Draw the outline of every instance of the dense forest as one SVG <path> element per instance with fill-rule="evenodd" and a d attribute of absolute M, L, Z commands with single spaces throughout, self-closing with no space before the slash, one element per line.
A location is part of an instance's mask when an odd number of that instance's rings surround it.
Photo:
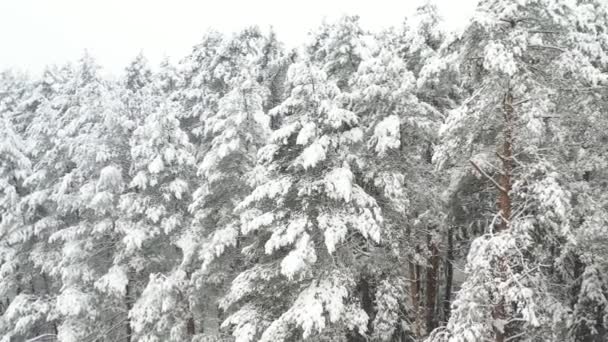
<path fill-rule="evenodd" d="M 152 67 L 141 53 L 118 79 L 103 78 L 93 57 L 86 53 L 77 63 L 48 67 L 37 77 L 10 70 L 0 73 L 0 337 L 2 342 L 35 341 L 51 338 L 64 342 L 329 341 L 467 342 L 607 341 L 608 334 L 608 3 L 604 0 L 481 0 L 467 26 L 458 32 L 446 32 L 432 2 L 407 15 L 403 25 L 378 32 L 367 31 L 353 15 L 317 26 L 306 44 L 290 50 L 272 33 L 253 27 L 231 34 L 209 31 L 176 65 L 167 60 Z"/>

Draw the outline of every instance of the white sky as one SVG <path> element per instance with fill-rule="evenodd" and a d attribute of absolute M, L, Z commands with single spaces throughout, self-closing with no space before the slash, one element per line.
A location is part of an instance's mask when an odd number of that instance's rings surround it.
<path fill-rule="evenodd" d="M 256 23 L 263 29 L 273 26 L 280 40 L 294 46 L 305 41 L 308 32 L 320 24 L 324 18 L 331 20 L 343 14 L 358 14 L 364 27 L 372 30 L 400 24 L 405 16 L 409 16 L 424 0 L 310 0 L 304 1 L 280 0 L 65 0 L 0 0 L 0 70 L 11 67 L 37 73 L 47 64 L 60 64 L 78 59 L 87 48 L 108 73 L 117 74 L 142 50 L 152 64 L 156 66 L 163 56 L 169 56 L 175 62 L 185 56 L 200 39 L 206 29 L 212 28 L 225 32 L 232 32 Z M 462 26 L 473 10 L 476 0 L 436 0 L 447 26 L 453 28 Z"/>

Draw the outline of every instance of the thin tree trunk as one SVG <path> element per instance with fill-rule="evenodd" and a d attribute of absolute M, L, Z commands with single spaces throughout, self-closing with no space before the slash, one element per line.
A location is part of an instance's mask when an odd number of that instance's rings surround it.
<path fill-rule="evenodd" d="M 419 301 L 419 282 L 417 273 L 417 266 L 412 262 L 410 262 L 409 265 L 410 289 L 410 294 L 412 303 L 412 309 L 414 313 L 414 333 L 416 338 L 420 337 Z"/>
<path fill-rule="evenodd" d="M 132 281 L 130 276 L 128 276 L 127 285 L 126 283 L 125 300 L 125 305 L 127 313 L 127 317 L 125 325 L 126 333 L 126 342 L 131 342 L 132 338 L 132 329 L 130 324 L 130 320 L 128 316 L 130 311 L 131 311 L 133 305 L 132 302 L 132 293 L 131 295 L 132 289 Z"/>
<path fill-rule="evenodd" d="M 359 281 L 357 285 L 357 290 L 361 304 L 362 309 L 367 313 L 368 317 L 367 332 L 355 331 L 350 332 L 347 336 L 347 341 L 352 342 L 363 342 L 368 341 L 367 335 L 371 335 L 373 332 L 373 322 L 375 315 L 375 309 L 374 304 L 375 300 L 375 296 L 373 284 L 370 284 L 366 276 L 362 276 Z"/>
<path fill-rule="evenodd" d="M 191 315 L 188 319 L 187 324 L 187 334 L 190 336 L 192 336 L 196 334 L 195 324 L 194 319 Z"/>
<path fill-rule="evenodd" d="M 369 282 L 369 279 L 365 275 L 361 277 L 358 287 L 360 295 L 361 304 L 363 309 L 368 315 L 367 334 L 370 335 L 373 333 L 373 321 L 375 317 L 376 313 L 375 304 L 375 291 L 374 284 Z M 367 337 L 360 340 L 363 341 L 368 341 Z"/>
<path fill-rule="evenodd" d="M 192 306 L 187 297 L 186 300 L 188 302 L 188 306 L 189 316 L 187 320 L 186 327 L 187 335 L 193 337 L 196 333 L 196 327 Z M 186 275 L 187 275 L 187 279 L 191 279 L 192 274 L 189 270 Z"/>
<path fill-rule="evenodd" d="M 499 189 L 499 197 L 498 201 L 499 207 L 499 212 L 501 215 L 501 223 L 499 226 L 499 230 L 503 230 L 508 229 L 509 221 L 511 217 L 512 205 L 512 200 L 510 196 L 510 192 L 512 187 L 513 161 L 513 148 L 512 144 L 513 140 L 513 99 L 510 88 L 504 98 L 504 119 L 505 123 L 503 147 L 500 156 L 502 163 L 502 172 L 499 179 L 499 183 L 502 189 Z"/>
<path fill-rule="evenodd" d="M 42 278 L 46 294 L 47 294 L 50 298 L 51 294 L 48 277 L 46 273 L 44 272 L 42 272 Z M 56 335 L 58 334 L 58 329 L 57 324 L 55 320 L 51 321 L 52 332 Z"/>
<path fill-rule="evenodd" d="M 424 322 L 423 313 L 422 311 L 423 307 L 421 304 L 421 299 L 423 295 L 422 281 L 421 268 L 422 268 L 419 264 L 415 264 L 415 274 L 417 293 L 417 308 L 416 317 L 418 336 L 422 336 L 422 332 L 424 328 L 423 326 Z"/>
<path fill-rule="evenodd" d="M 21 283 L 22 277 L 20 272 L 20 268 L 18 265 L 15 267 L 16 275 L 16 283 L 17 281 L 16 295 L 17 295 L 21 294 L 22 290 Z"/>
<path fill-rule="evenodd" d="M 427 333 L 429 333 L 436 328 L 437 322 L 435 312 L 437 297 L 437 280 L 439 265 L 439 252 L 435 242 L 432 241 L 430 234 L 428 234 L 427 239 L 428 247 L 431 253 L 430 262 L 430 267 L 427 268 L 426 283 L 426 321 Z"/>
<path fill-rule="evenodd" d="M 452 227 L 449 227 L 447 233 L 447 252 L 445 266 L 445 291 L 443 307 L 444 315 L 444 322 L 448 322 L 450 315 L 451 299 L 451 295 L 453 279 L 453 264 L 454 260 L 453 237 L 453 232 Z"/>
<path fill-rule="evenodd" d="M 368 329 L 367 331 L 370 335 L 373 331 L 373 325 L 372 323 L 375 317 L 376 312 L 375 311 L 375 292 L 372 284 L 370 284 L 368 280 L 365 276 L 361 278 L 360 284 L 361 302 L 364 310 L 367 314 L 369 319 L 368 324 Z"/>

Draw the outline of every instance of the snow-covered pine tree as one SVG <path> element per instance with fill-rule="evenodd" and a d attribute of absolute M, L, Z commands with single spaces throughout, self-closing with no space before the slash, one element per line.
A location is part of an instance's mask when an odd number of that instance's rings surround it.
<path fill-rule="evenodd" d="M 258 147 L 265 143 L 266 118 L 262 111 L 269 106 L 270 102 L 280 100 L 282 87 L 280 74 L 284 68 L 282 50 L 274 35 L 266 37 L 256 28 L 249 28 L 225 39 L 218 48 L 218 55 L 208 80 L 203 85 L 217 101 L 217 112 L 208 112 L 202 128 L 198 150 L 199 168 L 198 177 L 200 185 L 194 194 L 190 210 L 194 216 L 191 229 L 186 236 L 197 241 L 186 255 L 183 266 L 192 277 L 192 289 L 198 298 L 202 329 L 207 336 L 217 333 L 219 326 L 217 308 L 218 291 L 233 277 L 234 271 L 227 271 L 226 266 L 234 267 L 234 255 L 228 256 L 209 270 L 209 264 L 229 247 L 235 245 L 238 229 L 238 217 L 232 214 L 234 207 L 250 190 L 246 176 L 255 164 L 255 157 Z"/>
<path fill-rule="evenodd" d="M 349 85 L 352 75 L 367 52 L 364 42 L 363 31 L 359 26 L 357 17 L 344 17 L 334 25 L 325 25 L 317 34 L 312 37 L 313 42 L 307 47 L 306 62 L 301 62 L 296 66 L 292 66 L 290 73 L 291 80 L 287 84 L 291 92 L 290 96 L 278 107 L 270 113 L 273 118 L 274 128 L 278 123 L 281 127 L 272 134 L 276 136 L 269 148 L 275 148 L 283 144 L 296 146 L 293 152 L 285 151 L 289 156 L 281 157 L 274 163 L 283 164 L 281 171 L 275 178 L 284 173 L 296 172 L 297 169 L 287 170 L 298 164 L 302 164 L 305 170 L 317 161 L 305 161 L 307 155 L 313 156 L 312 150 L 317 149 L 317 144 L 311 142 L 313 138 L 303 138 L 307 135 L 314 135 L 320 138 L 324 130 L 331 127 L 324 127 L 315 120 L 323 120 L 322 115 L 331 115 L 334 107 L 350 118 L 343 120 L 352 122 L 343 127 L 337 123 L 325 123 L 325 125 L 334 125 L 333 129 L 337 130 L 336 135 L 341 130 L 346 130 L 348 138 L 337 138 L 336 142 L 326 141 L 319 142 L 319 154 L 329 145 L 337 144 L 335 153 L 343 149 L 353 151 L 353 147 L 358 144 L 358 136 L 351 136 L 352 133 L 358 134 L 359 130 L 356 126 L 359 120 L 353 113 L 346 110 L 342 106 L 345 99 L 339 88 L 332 89 L 339 83 L 345 88 Z M 349 286 L 349 290 L 355 298 L 350 304 L 355 309 L 356 303 L 364 301 L 362 314 L 366 316 L 365 322 L 358 328 L 362 335 L 367 328 L 369 319 L 367 311 L 372 314 L 373 309 L 367 295 L 365 299 L 361 298 L 361 293 L 370 292 L 362 289 L 366 284 L 366 280 L 359 273 L 361 264 L 355 262 L 352 266 L 356 275 Z M 343 337 L 350 335 L 353 339 L 359 333 L 353 332 L 347 332 L 349 328 L 339 324 L 334 329 L 325 332 L 326 336 Z M 300 232 L 306 232 L 308 228 L 294 226 L 298 233 L 283 243 L 292 244 L 299 238 L 298 249 L 307 249 L 303 240 L 307 235 Z M 316 228 L 322 230 L 333 225 L 330 221 L 325 222 L 327 216 L 321 215 L 321 222 L 315 227 L 314 217 L 312 221 L 311 232 Z M 292 129 L 296 131 L 302 130 L 300 141 L 286 141 L 278 145 L 279 140 L 284 140 L 289 135 L 293 140 L 295 133 L 290 133 Z M 275 334 L 274 330 L 288 323 L 275 321 L 276 327 L 265 333 L 262 338 L 270 338 Z M 262 166 L 258 169 L 262 170 L 267 167 L 275 168 L 270 161 L 268 156 L 264 157 L 264 150 L 260 150 L 260 160 L 271 165 Z M 366 205 L 374 208 L 369 212 L 374 212 L 373 219 L 381 220 L 375 215 L 376 205 L 373 200 Z M 357 190 L 362 189 L 354 183 L 354 176 L 351 172 L 346 176 Z M 296 317 L 290 318 L 292 312 L 288 310 L 282 317 L 286 320 L 292 320 Z M 287 234 L 283 229 L 291 230 L 292 228 L 285 227 L 272 235 Z M 233 325 L 235 316 L 224 321 L 227 326 Z M 319 119 L 299 119 L 301 115 L 317 117 Z M 262 179 L 264 183 L 271 180 L 263 180 L 267 176 L 257 176 L 253 179 Z M 268 254 L 274 254 L 274 248 L 267 247 Z M 327 247 L 331 255 L 336 247 Z M 278 217 L 288 223 L 290 218 L 286 217 Z M 303 155 L 297 158 L 291 153 L 301 153 Z M 297 330 L 284 333 L 298 335 Z M 310 146 L 302 151 L 299 145 Z M 297 73 L 307 72 L 305 76 L 298 76 Z M 250 210 L 245 210 L 244 216 L 249 215 Z M 303 333 L 307 335 L 312 334 L 313 330 Z M 302 201 L 308 201 L 302 193 Z M 328 101 L 327 107 L 323 109 L 325 101 Z M 241 281 L 238 276 L 233 283 Z M 348 230 L 349 222 L 343 225 Z M 335 244 L 331 241 L 326 241 L 331 246 Z M 313 217 L 315 213 L 316 210 L 311 208 Z M 346 213 L 350 210 L 347 204 Z M 361 202 L 354 206 L 362 206 Z M 224 307 L 228 304 L 224 299 Z M 328 215 L 326 220 L 332 220 Z M 324 68 L 327 73 L 319 69 Z M 298 218 L 293 221 L 302 221 Z M 289 209 L 285 212 L 288 216 Z M 275 225 L 270 225 L 271 230 Z M 293 163 L 294 166 L 286 166 Z M 351 202 L 348 198 L 345 202 Z M 308 217 L 304 221 L 309 222 Z M 342 228 L 338 234 L 342 234 Z M 295 250 L 290 254 L 296 254 Z M 253 309 L 247 306 L 247 310 Z M 356 156 L 351 154 L 352 159 Z M 264 186 L 259 185 L 258 189 Z M 309 195 L 317 195 L 313 193 Z"/>
<path fill-rule="evenodd" d="M 25 179 L 31 174 L 31 162 L 27 155 L 27 150 L 24 140 L 15 131 L 8 118 L 8 113 L 3 113 L 0 117 L 0 329 L 3 333 L 2 341 L 8 341 L 14 338 L 26 338 L 32 336 L 33 332 L 44 326 L 50 307 L 46 301 L 39 301 L 32 287 L 33 272 L 27 259 L 28 253 L 29 232 L 24 231 L 24 216 L 20 209 L 20 202 L 26 195 Z"/>
<path fill-rule="evenodd" d="M 59 254 L 49 273 L 61 280 L 61 290 L 56 300 L 55 317 L 60 321 L 57 330 L 59 340 L 76 341 L 106 337 L 120 340 L 125 333 L 122 322 L 126 316 L 117 300 L 99 284 L 112 267 L 117 235 L 116 229 L 117 202 L 123 188 L 123 178 L 127 171 L 128 137 L 134 123 L 126 115 L 118 90 L 103 81 L 97 72 L 98 67 L 90 56 L 86 54 L 78 64 L 60 97 L 61 103 L 52 119 L 63 125 L 56 130 L 56 137 L 51 147 L 40 159 L 40 179 L 36 180 L 41 187 L 47 182 L 43 177 L 58 177 L 50 180 L 51 191 L 48 198 L 52 211 L 47 212 L 54 231 L 47 240 Z M 53 163 L 58 167 L 52 171 Z"/>
<path fill-rule="evenodd" d="M 153 82 L 153 77 L 145 57 L 140 53 L 127 67 L 122 82 L 107 89 L 103 101 L 104 110 L 97 123 L 98 137 L 98 148 L 106 154 L 97 160 L 99 168 L 94 179 L 96 183 L 88 184 L 88 190 L 92 194 L 88 202 L 89 216 L 80 218 L 88 221 L 92 227 L 87 236 L 88 243 L 97 246 L 93 256 L 87 256 L 87 262 L 95 264 L 99 274 L 93 286 L 96 294 L 106 308 L 102 313 L 106 316 L 102 320 L 112 323 L 99 331 L 94 335 L 109 336 L 114 339 L 125 340 L 134 340 L 129 313 L 136 299 L 135 283 L 141 288 L 148 278 L 148 274 L 137 274 L 132 271 L 132 261 L 124 256 L 126 247 L 123 219 L 128 219 L 128 214 L 122 210 L 121 199 L 128 194 L 128 185 L 133 178 L 132 169 L 134 165 L 131 147 L 131 141 L 134 133 L 149 113 L 157 109 L 163 97 Z"/>
<path fill-rule="evenodd" d="M 374 325 L 374 335 L 383 340 L 389 340 L 398 334 L 420 335 L 424 324 L 423 313 L 427 311 L 428 325 L 431 330 L 437 315 L 435 304 L 438 291 L 439 249 L 443 234 L 440 230 L 442 221 L 441 206 L 435 195 L 435 187 L 439 185 L 438 177 L 433 174 L 430 158 L 441 116 L 435 109 L 417 99 L 415 77 L 395 50 L 388 47 L 381 47 L 368 58 L 362 61 L 351 83 L 352 90 L 348 97 L 351 108 L 360 117 L 365 129 L 365 139 L 368 143 L 367 150 L 360 154 L 361 164 L 357 171 L 358 182 L 378 200 L 385 219 L 385 232 L 384 251 L 377 254 L 369 265 L 369 281 L 377 309 Z M 416 279 L 423 267 L 427 268 L 426 300 L 420 296 L 420 279 Z M 411 300 L 406 295 L 407 283 Z"/>
<path fill-rule="evenodd" d="M 220 263 L 214 263 L 211 271 L 209 265 L 230 247 L 234 247 L 237 243 L 240 223 L 239 216 L 234 213 L 235 206 L 252 190 L 248 177 L 256 162 L 255 158 L 258 148 L 265 142 L 268 129 L 268 118 L 263 112 L 264 101 L 267 97 L 268 90 L 255 81 L 253 75 L 248 75 L 245 68 L 242 78 L 237 78 L 233 90 L 220 99 L 217 113 L 206 121 L 204 135 L 208 149 L 198 168 L 198 188 L 193 194 L 193 201 L 189 208 L 193 218 L 191 229 L 185 237 L 197 242 L 186 254 L 183 266 L 194 271 L 192 275 L 193 290 L 196 294 L 206 316 L 203 320 L 217 320 L 210 314 L 217 310 L 218 291 L 233 275 L 234 255 L 226 258 Z M 220 324 L 205 324 L 209 330 L 217 330 Z"/>
<path fill-rule="evenodd" d="M 184 272 L 174 272 L 181 259 L 181 252 L 179 246 L 180 228 L 187 224 L 187 206 L 190 200 L 191 182 L 194 166 L 193 147 L 186 132 L 181 129 L 179 118 L 181 107 L 174 101 L 164 100 L 155 111 L 148 115 L 141 126 L 135 130 L 131 143 L 132 164 L 130 174 L 129 190 L 121 196 L 119 205 L 121 215 L 116 228 L 120 234 L 120 248 L 115 257 L 115 265 L 121 267 L 124 273 L 125 286 L 124 290 L 127 298 L 132 340 L 163 341 L 184 341 L 192 334 L 189 298 L 182 291 L 188 283 Z"/>
<path fill-rule="evenodd" d="M 56 155 L 57 149 L 58 115 L 65 104 L 61 95 L 68 77 L 72 73 L 67 66 L 62 68 L 48 68 L 43 74 L 41 79 L 34 81 L 33 92 L 14 108 L 22 115 L 10 115 L 13 120 L 21 121 L 23 131 L 23 140 L 27 141 L 27 153 L 32 161 L 31 171 L 23 182 L 23 188 L 27 189 L 13 209 L 19 211 L 21 220 L 17 231 L 5 241 L 11 244 L 14 253 L 9 263 L 3 265 L 2 277 L 5 282 L 0 286 L 6 291 L 17 288 L 24 295 L 11 302 L 12 309 L 3 317 L 4 327 L 0 330 L 8 340 L 14 335 L 20 338 L 33 337 L 40 333 L 48 333 L 57 334 L 57 318 L 55 307 L 55 299 L 59 286 L 57 274 L 52 274 L 60 255 L 57 245 L 49 242 L 49 236 L 60 227 L 55 211 L 56 206 L 50 195 L 58 177 L 62 174 L 61 163 L 66 162 Z M 22 146 L 22 143 L 13 142 L 14 147 Z"/>
<path fill-rule="evenodd" d="M 321 70 L 308 61 L 291 65 L 288 76 L 288 84 L 291 94 L 273 113 L 283 118 L 282 126 L 272 134 L 270 143 L 259 151 L 259 165 L 254 172 L 257 187 L 236 207 L 241 215 L 240 231 L 245 237 L 243 251 L 247 268 L 235 278 L 230 289 L 221 302 L 222 307 L 232 312 L 223 325 L 230 328 L 239 341 L 277 341 L 297 337 L 309 338 L 325 336 L 344 338 L 349 334 L 366 334 L 368 318 L 355 294 L 360 272 L 358 258 L 365 258 L 368 249 L 380 240 L 382 216 L 375 200 L 355 183 L 351 163 L 355 157 L 353 147 L 361 142 L 362 132 L 355 114 L 341 107 L 339 87 Z"/>
<path fill-rule="evenodd" d="M 550 118 L 554 133 L 556 144 L 559 148 L 562 159 L 560 166 L 561 172 L 569 173 L 571 182 L 568 186 L 572 199 L 572 218 L 574 239 L 568 241 L 561 247 L 562 253 L 560 258 L 568 273 L 564 278 L 569 286 L 569 302 L 572 315 L 569 320 L 567 340 L 576 341 L 601 341 L 608 338 L 608 332 L 606 328 L 608 309 L 607 303 L 608 279 L 604 276 L 608 267 L 605 235 L 608 207 L 605 178 L 608 165 L 606 157 L 606 129 L 608 121 L 605 114 L 608 108 L 606 81 L 594 84 L 583 79 L 582 82 L 570 82 L 564 85 L 560 95 L 555 118 Z M 577 37 L 583 40 L 579 43 L 596 68 L 606 74 L 608 70 L 608 9 L 605 3 L 594 1 L 581 1 L 576 9 Z M 576 78 L 584 77 L 584 73 L 576 76 Z"/>
<path fill-rule="evenodd" d="M 565 89 L 595 86 L 606 81 L 606 75 L 597 67 L 606 63 L 596 41 L 599 32 L 587 29 L 594 26 L 585 4 L 566 1 L 488 1 L 480 2 L 475 16 L 458 41 L 446 48 L 442 57 L 423 74 L 427 77 L 436 74 L 442 67 L 458 69 L 470 93 L 461 105 L 451 112 L 442 130 L 443 144 L 434 156 L 441 167 L 451 162 L 471 164 L 473 170 L 495 191 L 498 213 L 491 218 L 486 234 L 473 242 L 468 257 L 468 277 L 457 297 L 447 327 L 433 334 L 431 341 L 474 341 L 486 339 L 504 341 L 518 338 L 526 341 L 539 340 L 564 340 L 567 326 L 562 323 L 568 316 L 564 290 L 555 284 L 567 281 L 567 265 L 560 261 L 561 247 L 573 237 L 572 230 L 576 224 L 572 221 L 571 196 L 567 188 L 572 176 L 561 167 L 560 149 L 552 147 L 558 140 L 559 125 L 554 124 L 554 118 L 564 113 L 560 101 Z M 598 10 L 604 6 L 596 2 Z"/>

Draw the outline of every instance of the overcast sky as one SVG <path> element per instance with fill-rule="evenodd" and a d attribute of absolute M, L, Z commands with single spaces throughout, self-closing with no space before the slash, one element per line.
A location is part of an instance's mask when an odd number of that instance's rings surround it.
<path fill-rule="evenodd" d="M 187 54 L 192 46 L 198 42 L 206 29 L 212 28 L 225 32 L 232 32 L 255 23 L 265 30 L 272 25 L 281 40 L 293 46 L 305 41 L 308 32 L 321 23 L 324 18 L 331 20 L 343 14 L 359 14 L 364 27 L 373 30 L 398 24 L 425 0 L 374 0 L 370 1 L 348 0 L 314 0 L 300 1 L 278 0 L 52 0 L 0 0 L 0 69 L 14 67 L 35 73 L 39 72 L 47 64 L 59 64 L 77 59 L 87 48 L 105 69 L 106 73 L 118 74 L 135 55 L 142 50 L 154 66 L 166 55 L 176 62 Z M 473 11 L 476 0 L 436 0 L 448 28 L 461 27 Z"/>

